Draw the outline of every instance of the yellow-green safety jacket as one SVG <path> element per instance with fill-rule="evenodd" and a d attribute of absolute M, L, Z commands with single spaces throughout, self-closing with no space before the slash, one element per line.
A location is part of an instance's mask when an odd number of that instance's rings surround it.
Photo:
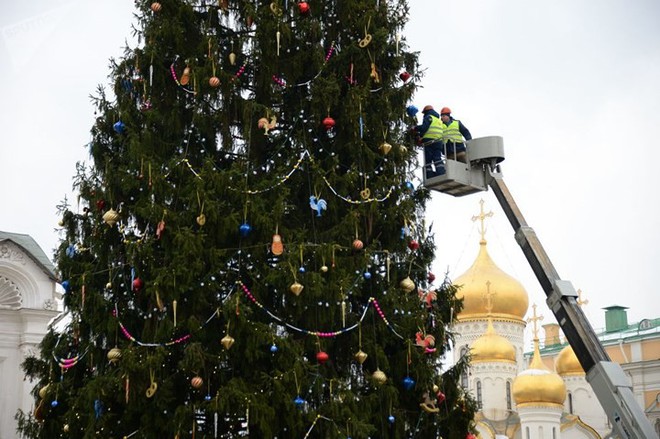
<path fill-rule="evenodd" d="M 439 140 L 443 139 L 443 124 L 440 118 L 430 115 L 431 120 L 431 124 L 430 124 L 428 129 L 423 135 L 423 139 L 434 140 Z"/>
<path fill-rule="evenodd" d="M 463 137 L 459 129 L 459 120 L 452 120 L 448 126 L 441 122 L 442 130 L 442 139 L 444 142 L 448 142 L 463 143 Z"/>

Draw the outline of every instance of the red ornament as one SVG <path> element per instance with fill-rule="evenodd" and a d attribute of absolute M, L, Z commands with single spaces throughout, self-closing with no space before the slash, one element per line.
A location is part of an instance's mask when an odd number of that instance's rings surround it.
<path fill-rule="evenodd" d="M 359 239 L 356 238 L 353 242 L 352 245 L 355 250 L 362 250 L 364 246 L 363 242 Z"/>
<path fill-rule="evenodd" d="M 307 15 L 310 11 L 310 7 L 308 3 L 306 2 L 300 2 L 299 4 L 298 2 L 298 7 L 300 14 L 305 15 Z"/>
<path fill-rule="evenodd" d="M 322 351 L 320 351 L 316 354 L 316 358 L 319 364 L 323 364 L 328 361 L 329 357 L 329 356 L 326 352 Z"/>
<path fill-rule="evenodd" d="M 209 85 L 214 88 L 218 87 L 220 84 L 220 80 L 218 77 L 214 76 L 212 76 L 209 80 Z"/>
<path fill-rule="evenodd" d="M 143 280 L 139 278 L 135 278 L 132 283 L 132 290 L 137 293 L 138 292 L 139 292 L 143 289 L 144 285 L 144 284 Z"/>
<path fill-rule="evenodd" d="M 427 276 L 427 279 L 429 283 L 433 283 L 436 278 L 436 276 L 431 272 L 429 272 Z"/>
<path fill-rule="evenodd" d="M 409 249 L 414 251 L 418 249 L 419 249 L 420 245 L 419 244 L 416 240 L 412 239 L 408 244 Z"/>
<path fill-rule="evenodd" d="M 467 439 L 477 439 L 477 438 L 474 434 L 470 433 L 467 433 L 466 438 Z"/>
<path fill-rule="evenodd" d="M 399 76 L 401 80 L 405 83 L 406 82 L 410 79 L 412 75 L 406 71 L 403 71 Z"/>
<path fill-rule="evenodd" d="M 441 404 L 445 401 L 446 397 L 444 393 L 442 391 L 438 391 L 436 395 L 437 399 L 437 403 L 440 404 Z"/>
<path fill-rule="evenodd" d="M 96 206 L 99 211 L 103 211 L 105 208 L 106 203 L 105 202 L 103 199 L 101 199 L 96 202 Z"/>
<path fill-rule="evenodd" d="M 336 123 L 334 119 L 328 116 L 322 122 L 323 125 L 326 130 L 330 130 L 335 127 Z"/>

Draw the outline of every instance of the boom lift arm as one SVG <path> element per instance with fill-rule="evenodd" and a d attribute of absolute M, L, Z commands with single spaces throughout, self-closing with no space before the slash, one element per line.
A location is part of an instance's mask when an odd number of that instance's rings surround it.
<path fill-rule="evenodd" d="M 560 278 L 533 229 L 527 223 L 503 180 L 498 163 L 505 159 L 501 137 L 493 136 L 475 139 L 469 142 L 467 150 L 468 160 L 465 164 L 450 159 L 445 162 L 445 175 L 423 180 L 426 187 L 456 196 L 487 190 L 486 184 L 491 188 L 514 230 L 516 239 L 547 296 L 546 302 L 552 311 L 577 357 L 593 390 L 611 422 L 614 431 L 623 439 L 649 439 L 658 438 L 650 422 L 635 399 L 630 381 L 619 364 L 611 361 L 577 302 L 578 295 L 570 282 Z"/>

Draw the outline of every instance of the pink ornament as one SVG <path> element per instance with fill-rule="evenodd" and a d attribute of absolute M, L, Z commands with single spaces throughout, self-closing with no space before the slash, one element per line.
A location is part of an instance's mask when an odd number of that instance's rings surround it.
<path fill-rule="evenodd" d="M 363 249 L 364 245 L 362 241 L 361 240 L 356 238 L 353 242 L 352 244 L 353 248 L 354 249 L 358 251 Z"/>

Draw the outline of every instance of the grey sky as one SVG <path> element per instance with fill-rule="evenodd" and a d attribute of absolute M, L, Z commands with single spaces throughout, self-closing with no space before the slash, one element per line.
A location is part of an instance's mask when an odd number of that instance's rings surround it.
<path fill-rule="evenodd" d="M 603 307 L 616 304 L 629 307 L 629 321 L 660 317 L 660 306 L 655 298 L 655 272 L 660 267 L 656 165 L 660 161 L 658 117 L 660 106 L 660 3 L 653 0 L 552 1 L 494 0 L 451 2 L 437 0 L 410 0 L 412 19 L 403 35 L 414 50 L 420 51 L 426 74 L 413 104 L 451 107 L 475 136 L 502 135 L 507 158 L 503 165 L 505 180 L 530 225 L 534 228 L 560 275 L 582 291 L 590 302 L 584 310 L 594 327 L 604 327 Z M 76 162 L 85 159 L 94 115 L 89 99 L 99 83 L 107 83 L 109 57 L 121 55 L 125 40 L 130 40 L 133 1 L 51 1 L 37 0 L 29 2 L 4 2 L 0 30 L 2 68 L 0 72 L 0 131 L 2 135 L 0 150 L 0 230 L 31 234 L 49 256 L 57 242 L 55 206 L 70 190 Z M 491 192 L 456 199 L 436 194 L 426 217 L 437 237 L 438 253 L 434 271 L 439 278 L 446 269 L 454 279 L 468 268 L 478 251 L 478 232 L 470 217 L 478 213 L 480 197 L 496 215 L 487 223 L 490 254 L 501 268 L 521 281 L 547 322 L 554 320 L 544 304 L 545 297 L 513 237 L 513 232 Z"/>

